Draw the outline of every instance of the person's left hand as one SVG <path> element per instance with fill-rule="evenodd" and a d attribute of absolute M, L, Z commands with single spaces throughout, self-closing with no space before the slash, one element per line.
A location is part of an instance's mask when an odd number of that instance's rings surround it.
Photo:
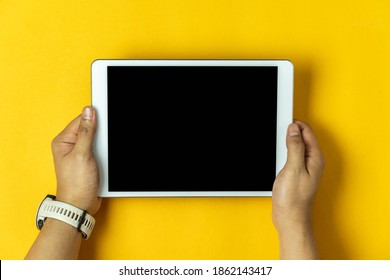
<path fill-rule="evenodd" d="M 52 141 L 52 150 L 57 180 L 57 187 L 56 200 L 69 203 L 93 215 L 99 210 L 101 203 L 101 199 L 97 195 L 99 187 L 99 172 L 97 162 L 93 150 L 93 143 L 97 125 L 96 111 L 90 105 L 83 108 L 83 113 L 71 121 Z"/>

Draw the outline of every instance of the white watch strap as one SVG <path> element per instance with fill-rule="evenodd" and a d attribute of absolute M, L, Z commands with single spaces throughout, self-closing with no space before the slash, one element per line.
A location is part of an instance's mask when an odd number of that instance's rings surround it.
<path fill-rule="evenodd" d="M 94 217 L 87 213 L 87 212 L 67 203 L 62 202 L 53 200 L 45 199 L 42 203 L 39 209 L 38 218 L 53 218 L 62 221 L 71 225 L 80 230 L 83 235 L 83 239 L 88 239 L 93 229 L 95 222 Z"/>

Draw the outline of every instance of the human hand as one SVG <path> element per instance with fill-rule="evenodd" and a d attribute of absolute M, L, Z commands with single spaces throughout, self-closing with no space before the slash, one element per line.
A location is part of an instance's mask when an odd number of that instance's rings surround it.
<path fill-rule="evenodd" d="M 288 153 L 286 163 L 275 179 L 272 198 L 272 214 L 273 222 L 279 234 L 284 232 L 311 226 L 311 219 L 312 203 L 320 181 L 325 165 L 325 161 L 321 152 L 319 144 L 314 133 L 309 125 L 300 121 L 295 121 L 289 125 L 287 132 L 286 141 Z"/>
<path fill-rule="evenodd" d="M 57 182 L 57 187 L 56 200 L 66 202 L 88 212 L 93 215 L 99 210 L 101 203 L 101 198 L 97 197 L 99 185 L 99 172 L 97 162 L 93 152 L 93 142 L 96 131 L 97 125 L 96 111 L 90 105 L 83 108 L 82 114 L 78 116 L 69 123 L 62 132 L 61 132 L 53 139 L 51 144 Z"/>

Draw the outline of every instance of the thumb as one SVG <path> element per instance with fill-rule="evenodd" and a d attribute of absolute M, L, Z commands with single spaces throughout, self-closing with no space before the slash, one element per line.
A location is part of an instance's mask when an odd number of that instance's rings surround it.
<path fill-rule="evenodd" d="M 83 109 L 79 126 L 77 139 L 75 145 L 75 149 L 77 153 L 82 154 L 87 154 L 91 153 L 97 125 L 96 112 L 93 107 L 89 106 L 83 107 Z"/>
<path fill-rule="evenodd" d="M 286 142 L 288 152 L 287 153 L 287 162 L 286 164 L 293 166 L 297 168 L 301 168 L 305 166 L 305 145 L 303 141 L 301 131 L 299 127 L 296 123 L 291 123 L 288 127 L 287 131 Z"/>

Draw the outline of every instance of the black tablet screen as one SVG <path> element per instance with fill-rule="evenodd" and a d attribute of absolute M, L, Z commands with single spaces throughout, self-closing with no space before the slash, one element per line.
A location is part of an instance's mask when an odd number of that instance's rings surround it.
<path fill-rule="evenodd" d="M 151 191 L 271 191 L 275 177 L 276 161 L 276 115 L 277 93 L 277 67 L 194 66 L 108 66 L 108 170 L 109 192 Z"/>

